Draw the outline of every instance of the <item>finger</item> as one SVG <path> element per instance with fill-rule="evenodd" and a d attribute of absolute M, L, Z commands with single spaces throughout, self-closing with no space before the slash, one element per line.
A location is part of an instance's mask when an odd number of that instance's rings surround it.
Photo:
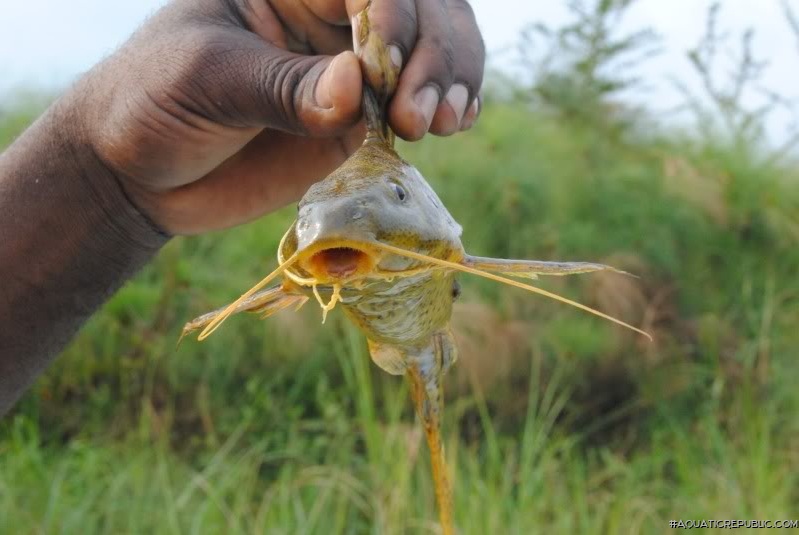
<path fill-rule="evenodd" d="M 319 136 L 335 134 L 353 125 L 360 116 L 362 76 L 357 58 L 352 52 L 344 52 L 333 58 L 320 56 L 312 57 L 294 57 L 266 62 L 260 75 L 256 74 L 253 83 L 261 86 L 259 104 L 265 126 L 292 133 Z"/>
<path fill-rule="evenodd" d="M 265 130 L 238 153 L 224 162 L 202 179 L 159 195 L 158 199 L 161 224 L 174 234 L 192 235 L 237 225 L 253 220 L 299 199 L 311 184 L 333 171 L 360 146 L 365 134 L 365 127 L 360 123 L 340 138 L 299 137 L 279 132 Z M 264 172 L 267 168 L 271 171 L 268 177 Z"/>
<path fill-rule="evenodd" d="M 335 54 L 351 48 L 352 39 L 351 30 L 346 26 L 349 22 L 344 3 L 340 0 L 336 1 L 324 0 L 271 0 L 267 2 L 245 2 L 248 6 L 258 6 L 258 10 L 273 12 L 273 16 L 264 18 L 276 19 L 286 34 L 286 43 L 289 50 L 300 53 L 312 55 L 317 54 Z M 248 7 L 248 11 L 253 11 L 253 7 Z"/>
<path fill-rule="evenodd" d="M 430 128 L 436 110 L 443 96 L 447 94 L 452 83 L 454 61 L 451 35 L 452 30 L 444 0 L 417 0 L 416 7 L 418 26 L 418 39 L 405 68 L 400 76 L 398 87 L 389 109 L 389 120 L 393 129 L 400 137 L 410 140 L 420 139 Z"/>
<path fill-rule="evenodd" d="M 446 96 L 438 106 L 430 128 L 431 132 L 438 135 L 449 135 L 472 126 L 479 112 L 479 104 L 475 104 L 482 84 L 485 59 L 485 49 L 471 6 L 464 0 L 447 0 L 448 13 L 453 26 L 452 39 L 454 54 L 454 79 L 453 84 Z M 469 127 L 463 127 L 469 113 L 471 113 Z"/>
<path fill-rule="evenodd" d="M 414 47 L 417 37 L 417 12 L 414 0 L 393 0 L 389 1 L 381 1 L 373 2 L 369 8 L 369 18 L 371 30 L 376 32 L 388 46 L 391 59 L 397 67 L 402 67 Z M 356 15 L 360 10 L 351 14 Z"/>
<path fill-rule="evenodd" d="M 199 106 L 210 109 L 222 121 L 228 121 L 232 125 L 268 127 L 291 133 L 321 136 L 336 134 L 352 126 L 360 118 L 361 73 L 357 58 L 350 50 L 335 56 L 305 56 L 283 50 L 248 32 L 232 32 L 227 30 L 218 35 L 204 31 L 200 43 L 192 47 L 197 58 L 186 67 L 186 87 L 199 98 Z"/>
<path fill-rule="evenodd" d="M 351 18 L 348 16 L 346 2 L 325 0 L 302 0 L 302 2 L 316 17 L 329 24 L 341 26 L 348 26 Z M 297 0 L 288 0 L 295 2 Z"/>
<path fill-rule="evenodd" d="M 460 130 L 463 131 L 470 129 L 474 124 L 477 120 L 482 109 L 482 96 L 478 95 L 472 102 L 467 111 L 460 126 Z"/>

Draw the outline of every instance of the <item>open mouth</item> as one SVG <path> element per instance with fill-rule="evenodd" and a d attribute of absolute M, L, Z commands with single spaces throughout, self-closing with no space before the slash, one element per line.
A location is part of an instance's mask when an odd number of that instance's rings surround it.
<path fill-rule="evenodd" d="M 340 280 L 350 278 L 359 274 L 365 274 L 374 268 L 374 262 L 372 256 L 360 249 L 349 247 L 329 247 L 318 251 L 309 257 L 303 264 L 303 268 L 318 280 Z"/>

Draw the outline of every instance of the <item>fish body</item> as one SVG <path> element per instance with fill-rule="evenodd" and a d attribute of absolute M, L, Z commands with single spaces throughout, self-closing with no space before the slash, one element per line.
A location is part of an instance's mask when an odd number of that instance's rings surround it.
<path fill-rule="evenodd" d="M 414 259 L 371 251 L 370 244 L 381 243 L 458 263 L 466 256 L 461 240 L 462 229 L 417 169 L 400 158 L 394 150 L 377 138 L 369 138 L 338 170 L 310 188 L 298 205 L 298 217 L 287 233 L 278 253 L 280 263 L 297 253 L 302 256 L 296 267 L 289 267 L 284 275 L 288 289 L 295 280 L 318 280 L 316 288 L 302 290 L 310 297 L 315 292 L 330 302 L 334 292 L 345 313 L 367 336 L 373 355 L 380 354 L 375 360 L 383 369 L 394 374 L 405 374 L 404 358 L 424 353 L 435 333 L 447 331 L 453 301 L 458 294 L 454 272 L 435 269 Z M 447 368 L 454 358 L 454 354 L 448 357 Z"/>
<path fill-rule="evenodd" d="M 464 271 L 556 299 L 645 334 L 636 328 L 590 308 L 547 291 L 498 274 L 531 279 L 541 275 L 566 275 L 615 269 L 601 264 L 484 258 L 467 255 L 461 240 L 462 229 L 418 170 L 402 159 L 393 148 L 394 137 L 386 121 L 386 105 L 396 86 L 398 72 L 391 62 L 386 45 L 369 27 L 366 9 L 357 19 L 354 39 L 364 73 L 363 109 L 369 131 L 363 145 L 335 171 L 309 189 L 298 205 L 298 216 L 283 237 L 277 252 L 279 267 L 229 306 L 203 315 L 185 325 L 183 335 L 201 329 L 200 340 L 208 336 L 231 314 L 247 311 L 266 317 L 287 308 L 300 306 L 315 298 L 323 308 L 323 319 L 338 303 L 352 322 L 366 335 L 371 359 L 387 373 L 408 376 L 412 398 L 427 437 L 443 534 L 454 534 L 450 494 L 440 433 L 442 402 L 441 386 L 444 374 L 458 356 L 450 325 L 453 303 L 460 291 L 454 274 Z M 268 284 L 283 279 L 280 284 L 262 291 Z"/>
<path fill-rule="evenodd" d="M 301 291 L 317 298 L 325 310 L 339 302 L 347 317 L 366 335 L 371 359 L 389 374 L 408 376 L 415 407 L 426 432 L 442 526 L 446 535 L 453 533 L 450 491 L 440 435 L 442 404 L 442 379 L 457 357 L 456 345 L 449 326 L 453 302 L 460 293 L 454 271 L 441 269 L 415 258 L 387 253 L 378 244 L 454 263 L 463 262 L 466 256 L 461 240 L 462 229 L 418 170 L 400 158 L 385 138 L 371 131 L 364 143 L 338 170 L 310 188 L 298 205 L 298 217 L 284 237 L 278 251 L 278 260 L 282 266 L 294 257 L 298 261 L 285 269 L 283 287 L 286 292 Z"/>
<path fill-rule="evenodd" d="M 277 255 L 280 266 L 230 305 L 196 318 L 184 327 L 183 335 L 201 329 L 200 341 L 211 334 L 230 314 L 253 311 L 265 317 L 292 306 L 300 307 L 313 297 L 321 304 L 325 315 L 339 303 L 347 316 L 366 336 L 372 361 L 387 372 L 408 377 L 412 398 L 427 438 L 441 524 L 445 535 L 454 534 L 450 493 L 440 433 L 442 406 L 442 383 L 444 375 L 457 358 L 456 345 L 449 326 L 453 303 L 459 293 L 455 273 L 464 272 L 484 277 L 565 302 L 644 334 L 638 329 L 588 307 L 533 286 L 497 274 L 533 279 L 540 275 L 567 275 L 616 269 L 597 263 L 498 259 L 467 255 L 461 240 L 461 228 L 417 169 L 399 157 L 386 138 L 371 130 L 363 145 L 338 169 L 310 188 L 298 205 L 298 216 L 282 239 Z M 280 285 L 261 291 L 269 283 L 281 279 Z"/>

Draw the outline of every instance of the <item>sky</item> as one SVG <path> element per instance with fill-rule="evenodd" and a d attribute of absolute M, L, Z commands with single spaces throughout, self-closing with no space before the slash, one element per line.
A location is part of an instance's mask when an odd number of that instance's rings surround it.
<path fill-rule="evenodd" d="M 164 4 L 166 0 L 142 0 L 111 2 L 107 0 L 42 0 L 23 2 L 0 0 L 4 4 L 0 10 L 0 94 L 10 94 L 22 88 L 61 88 L 121 44 L 144 19 Z M 663 53 L 642 66 L 639 71 L 653 90 L 638 96 L 654 110 L 665 114 L 680 102 L 680 96 L 669 79 L 676 78 L 697 89 L 698 82 L 686 58 L 686 52 L 697 43 L 704 29 L 705 15 L 711 0 L 637 0 L 623 22 L 621 30 L 651 27 L 662 36 Z M 782 15 L 781 0 L 721 0 L 721 26 L 735 35 L 750 27 L 755 30 L 754 51 L 769 62 L 764 85 L 799 98 L 799 43 L 790 31 Z M 511 72 L 518 66 L 513 50 L 521 30 L 530 23 L 539 22 L 557 25 L 567 19 L 566 1 L 500 0 L 471 0 L 489 52 L 489 64 Z M 770 127 L 777 137 L 793 116 L 783 113 L 771 122 Z M 785 0 L 798 12 L 799 0 Z"/>

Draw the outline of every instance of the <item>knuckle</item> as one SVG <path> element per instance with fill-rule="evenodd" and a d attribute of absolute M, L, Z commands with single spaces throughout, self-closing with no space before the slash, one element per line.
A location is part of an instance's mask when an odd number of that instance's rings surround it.
<path fill-rule="evenodd" d="M 477 32 L 476 38 L 473 42 L 471 49 L 475 55 L 477 62 L 481 65 L 485 64 L 486 52 L 486 48 L 484 40 L 481 34 Z"/>
<path fill-rule="evenodd" d="M 485 43 L 477 26 L 474 12 L 470 4 L 465 0 L 448 0 L 447 4 L 455 30 L 454 35 L 458 57 L 458 63 L 456 69 L 456 76 L 469 84 L 476 93 L 482 82 L 486 54 Z"/>
<path fill-rule="evenodd" d="M 451 42 L 447 41 L 438 45 L 434 50 L 439 60 L 439 71 L 441 79 L 446 82 L 446 86 L 451 82 L 454 76 L 455 67 L 456 63 L 455 52 Z"/>
<path fill-rule="evenodd" d="M 153 54 L 154 74 L 161 80 L 179 90 L 190 91 L 213 86 L 213 82 L 218 76 L 217 72 L 223 52 L 217 43 L 210 37 L 200 33 L 185 36 L 181 39 L 167 43 Z"/>
<path fill-rule="evenodd" d="M 420 85 L 429 82 L 435 83 L 442 94 L 447 92 L 455 77 L 455 57 L 451 46 L 437 46 L 428 41 L 424 43 L 420 42 L 414 52 L 413 60 L 414 64 L 412 69 L 413 73 L 412 78 Z"/>
<path fill-rule="evenodd" d="M 410 49 L 416 38 L 417 32 L 417 22 L 415 10 L 408 2 L 398 2 L 392 7 L 392 11 L 384 17 L 376 17 L 373 22 L 375 30 L 388 41 L 394 41 L 401 45 L 406 49 Z"/>
<path fill-rule="evenodd" d="M 447 43 L 447 45 L 442 47 L 440 52 L 444 63 L 445 67 L 450 75 L 454 70 L 456 62 L 455 56 L 455 52 L 454 48 L 451 43 Z"/>
<path fill-rule="evenodd" d="M 472 93 L 476 93 L 481 87 L 484 74 L 484 70 L 485 56 L 481 49 L 473 48 L 466 48 L 461 51 L 456 70 L 456 78 L 464 82 L 469 86 Z"/>
<path fill-rule="evenodd" d="M 256 7 L 252 5 L 252 0 L 221 0 L 220 3 L 223 10 L 222 14 L 223 20 L 225 19 L 229 22 L 237 26 L 248 30 L 252 30 L 248 20 L 249 16 L 256 12 Z"/>
<path fill-rule="evenodd" d="M 212 35 L 192 36 L 183 46 L 184 50 L 175 54 L 168 54 L 173 76 L 171 89 L 175 99 L 180 100 L 197 114 L 209 118 L 214 117 L 224 121 L 236 113 L 235 104 L 226 90 L 232 82 L 237 84 L 240 74 L 236 68 L 238 61 L 231 52 L 230 48 L 220 37 Z"/>
<path fill-rule="evenodd" d="M 276 55 L 269 61 L 260 63 L 255 74 L 261 105 L 264 109 L 264 115 L 271 124 L 267 125 L 277 128 L 295 131 L 301 124 L 298 117 L 302 99 L 306 90 L 303 83 L 305 71 L 301 57 L 296 56 Z"/>
<path fill-rule="evenodd" d="M 484 77 L 485 55 L 482 39 L 478 39 L 475 45 L 471 46 L 458 47 L 458 53 L 457 64 L 455 68 L 455 77 L 470 87 L 470 93 L 475 94 L 480 88 Z"/>
<path fill-rule="evenodd" d="M 472 21 L 476 21 L 476 18 L 472 7 L 471 7 L 470 3 L 465 0 L 447 0 L 447 8 L 457 17 L 466 17 L 472 20 Z"/>
<path fill-rule="evenodd" d="M 208 78 L 210 82 L 215 82 L 229 73 L 230 67 L 233 63 L 229 44 L 213 34 L 204 33 L 193 38 L 189 45 L 191 51 L 189 55 L 190 58 L 185 67 L 183 74 L 188 77 L 199 77 L 203 79 Z"/>
<path fill-rule="evenodd" d="M 170 57 L 182 57 L 175 71 L 176 78 L 172 90 L 185 106 L 199 115 L 225 125 L 234 127 L 251 126 L 259 120 L 254 114 L 262 105 L 265 87 L 258 81 L 270 79 L 259 71 L 263 63 L 259 51 L 249 41 L 232 39 L 230 34 L 223 32 L 203 31 L 186 38 L 182 44 L 186 52 L 178 56 L 169 53 Z"/>
<path fill-rule="evenodd" d="M 433 61 L 438 75 L 445 79 L 451 77 L 453 74 L 456 63 L 456 58 L 455 49 L 450 39 L 435 35 L 427 37 L 420 41 L 418 47 L 429 58 Z"/>

